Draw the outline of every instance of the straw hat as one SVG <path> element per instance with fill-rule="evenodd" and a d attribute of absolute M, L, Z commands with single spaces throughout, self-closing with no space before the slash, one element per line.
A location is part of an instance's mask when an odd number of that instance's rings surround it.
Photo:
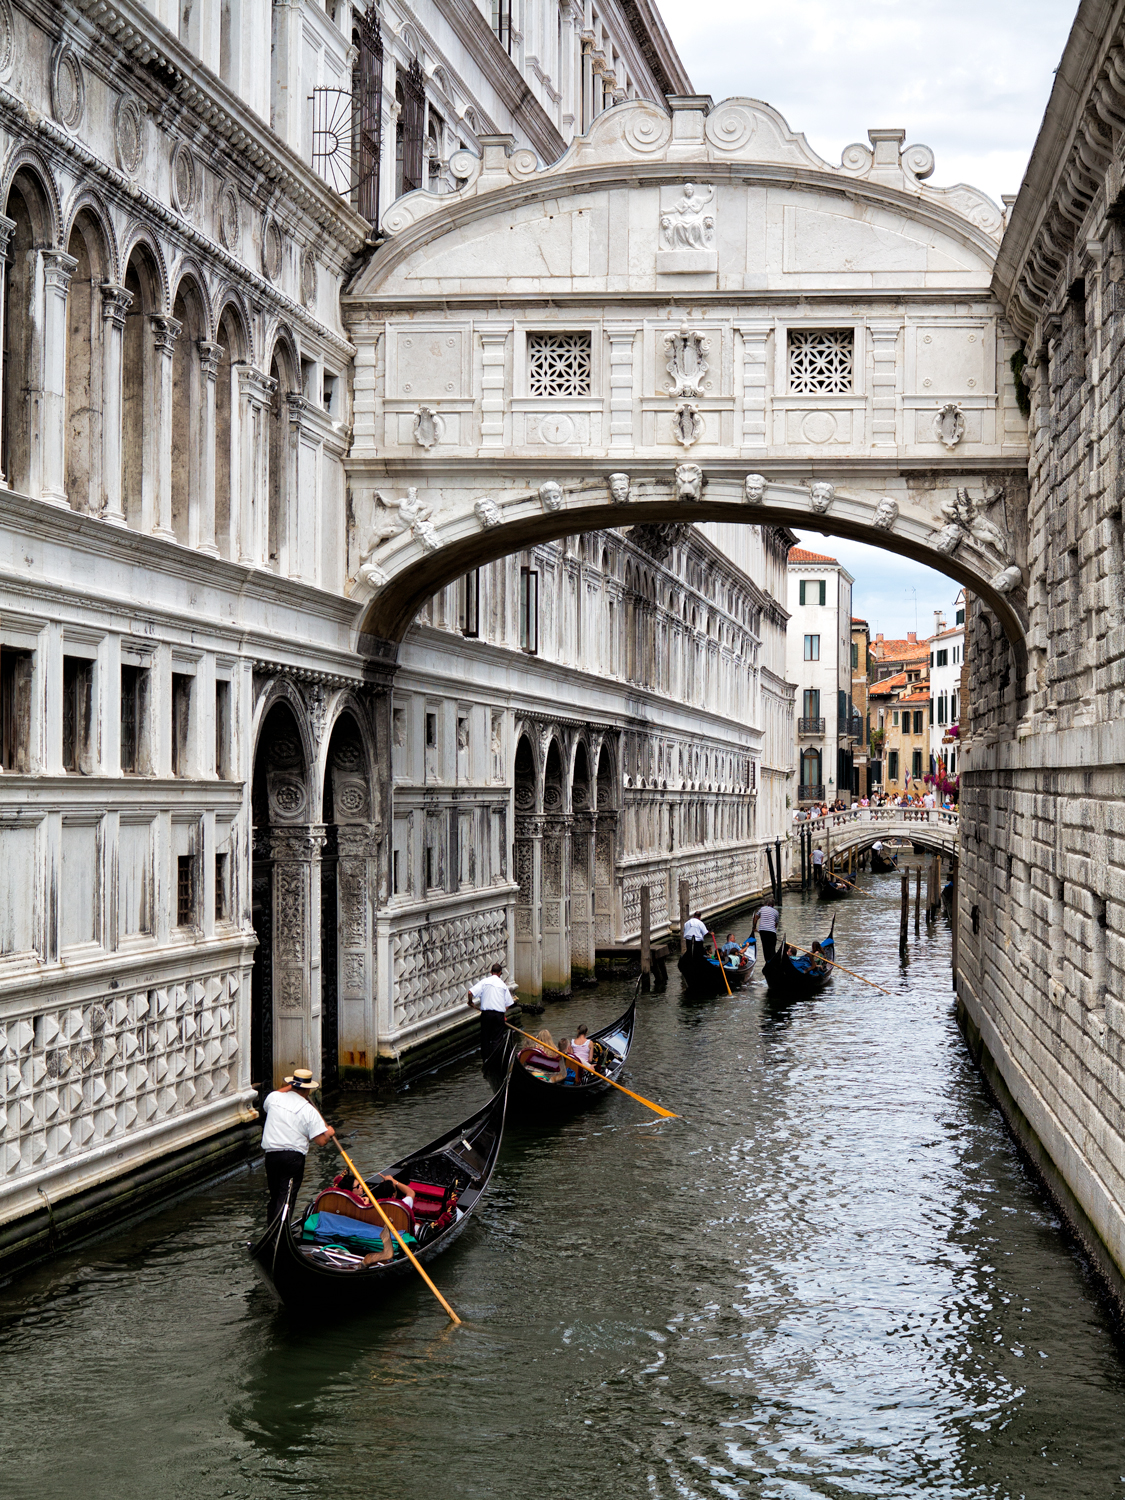
<path fill-rule="evenodd" d="M 293 1075 L 286 1076 L 284 1082 L 292 1087 L 305 1091 L 312 1091 L 319 1088 L 319 1082 L 314 1080 L 311 1071 L 307 1069 L 295 1069 Z"/>

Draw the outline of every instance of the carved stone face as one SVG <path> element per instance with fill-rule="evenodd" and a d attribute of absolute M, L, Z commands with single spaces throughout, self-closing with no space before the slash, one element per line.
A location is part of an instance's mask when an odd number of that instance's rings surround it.
<path fill-rule="evenodd" d="M 1006 594 L 1011 592 L 1022 584 L 1022 571 L 1018 566 L 1014 565 L 999 573 L 991 579 L 991 584 L 999 593 Z"/>
<path fill-rule="evenodd" d="M 481 526 L 485 528 L 490 528 L 500 525 L 503 519 L 498 506 L 490 499 L 486 497 L 481 497 L 474 504 L 474 512 Z"/>
<path fill-rule="evenodd" d="M 744 483 L 745 499 L 751 503 L 758 503 L 762 501 L 766 484 L 765 478 L 759 474 L 748 474 L 745 479 Z"/>
<path fill-rule="evenodd" d="M 555 512 L 562 508 L 563 502 L 563 494 L 561 486 L 556 481 L 545 481 L 539 487 L 538 491 L 542 506 L 547 512 Z"/>
<path fill-rule="evenodd" d="M 889 497 L 884 497 L 880 502 L 873 518 L 873 525 L 878 529 L 891 530 L 898 516 L 899 510 L 897 502 Z"/>
<path fill-rule="evenodd" d="M 627 503 L 630 498 L 630 476 L 623 472 L 616 472 L 608 475 L 608 480 L 611 500 L 617 504 Z"/>
<path fill-rule="evenodd" d="M 827 512 L 834 498 L 834 486 L 826 482 L 816 482 L 811 486 L 810 495 L 812 508 L 815 513 L 822 514 Z"/>
<path fill-rule="evenodd" d="M 695 464 L 680 464 L 675 471 L 675 494 L 677 500 L 694 502 L 701 500 L 703 481 L 703 472 L 700 466 Z"/>

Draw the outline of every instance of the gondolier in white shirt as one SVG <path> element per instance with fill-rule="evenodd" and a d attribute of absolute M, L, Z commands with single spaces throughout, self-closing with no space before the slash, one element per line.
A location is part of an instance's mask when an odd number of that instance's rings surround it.
<path fill-rule="evenodd" d="M 702 945 L 708 937 L 708 930 L 702 919 L 702 915 L 699 911 L 690 916 L 684 925 L 683 934 L 686 944 L 686 952 L 690 955 L 702 950 Z"/>
<path fill-rule="evenodd" d="M 761 938 L 763 953 L 763 964 L 773 959 L 776 947 L 779 912 L 771 903 L 765 903 L 754 916 L 753 929 Z"/>
<path fill-rule="evenodd" d="M 507 984 L 502 980 L 503 966 L 500 962 L 493 964 L 490 974 L 469 989 L 467 993 L 469 1008 L 479 1010 L 481 1018 L 480 1041 L 482 1061 L 487 1064 L 503 1043 L 505 1030 L 505 1013 L 514 1003 Z"/>
<path fill-rule="evenodd" d="M 266 1116 L 262 1140 L 268 1189 L 270 1197 L 268 1223 L 272 1223 L 287 1201 L 291 1209 L 301 1183 L 310 1142 L 325 1145 L 336 1134 L 311 1103 L 309 1097 L 319 1086 L 308 1069 L 295 1069 L 293 1074 L 285 1078 L 285 1087 L 270 1093 L 262 1106 Z"/>
<path fill-rule="evenodd" d="M 814 883 L 820 884 L 823 876 L 824 854 L 821 847 L 817 846 L 812 855 Z"/>

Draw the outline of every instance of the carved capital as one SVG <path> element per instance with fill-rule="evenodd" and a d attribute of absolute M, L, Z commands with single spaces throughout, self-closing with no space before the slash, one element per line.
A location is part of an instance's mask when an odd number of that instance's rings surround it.
<path fill-rule="evenodd" d="M 150 319 L 156 350 L 170 359 L 174 352 L 176 342 L 182 330 L 182 323 L 174 318 L 161 314 L 151 315 Z"/>
<path fill-rule="evenodd" d="M 240 396 L 250 402 L 258 406 L 265 406 L 270 403 L 275 392 L 277 384 L 276 380 L 250 365 L 239 365 L 238 370 Z"/>
<path fill-rule="evenodd" d="M 109 282 L 101 284 L 100 289 L 102 300 L 102 319 L 119 330 L 124 330 L 127 314 L 133 302 L 133 295 L 122 286 Z"/>
<path fill-rule="evenodd" d="M 14 221 L 0 214 L 0 259 L 5 258 L 12 235 L 16 226 Z"/>
<path fill-rule="evenodd" d="M 204 340 L 199 340 L 198 345 L 202 373 L 206 379 L 213 381 L 217 378 L 218 366 L 225 352 L 225 347 L 217 343 Z"/>
<path fill-rule="evenodd" d="M 45 282 L 48 288 L 55 290 L 65 295 L 78 264 L 77 259 L 59 250 L 42 250 Z"/>
<path fill-rule="evenodd" d="M 313 408 L 313 404 L 301 394 L 294 392 L 289 392 L 286 398 L 290 423 L 297 426 L 301 426 L 307 415 Z"/>

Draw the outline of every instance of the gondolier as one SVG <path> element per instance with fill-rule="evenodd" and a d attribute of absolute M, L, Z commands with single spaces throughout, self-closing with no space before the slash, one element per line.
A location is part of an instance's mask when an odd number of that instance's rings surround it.
<path fill-rule="evenodd" d="M 503 965 L 498 962 L 493 965 L 490 974 L 467 991 L 469 1008 L 479 1010 L 481 1015 L 480 1042 L 482 1061 L 488 1063 L 498 1048 L 503 1045 L 505 1030 L 505 1013 L 514 1004 L 508 987 L 502 979 Z"/>
<path fill-rule="evenodd" d="M 272 1222 L 287 1201 L 291 1208 L 301 1184 L 310 1141 L 320 1145 L 326 1144 L 336 1134 L 310 1102 L 309 1097 L 319 1086 L 308 1069 L 295 1069 L 293 1075 L 285 1077 L 285 1087 L 268 1094 L 263 1106 L 266 1118 L 262 1138 L 267 1184 L 270 1196 L 268 1222 Z"/>
<path fill-rule="evenodd" d="M 823 875 L 824 855 L 822 848 L 818 845 L 812 854 L 814 883 L 820 884 Z"/>
<path fill-rule="evenodd" d="M 764 963 L 773 959 L 775 951 L 779 916 L 778 909 L 767 902 L 759 909 L 754 918 L 753 929 L 761 938 Z"/>
<path fill-rule="evenodd" d="M 683 936 L 687 945 L 686 952 L 692 955 L 702 951 L 702 946 L 708 936 L 708 930 L 702 919 L 702 914 L 696 911 L 685 923 L 683 929 Z"/>

